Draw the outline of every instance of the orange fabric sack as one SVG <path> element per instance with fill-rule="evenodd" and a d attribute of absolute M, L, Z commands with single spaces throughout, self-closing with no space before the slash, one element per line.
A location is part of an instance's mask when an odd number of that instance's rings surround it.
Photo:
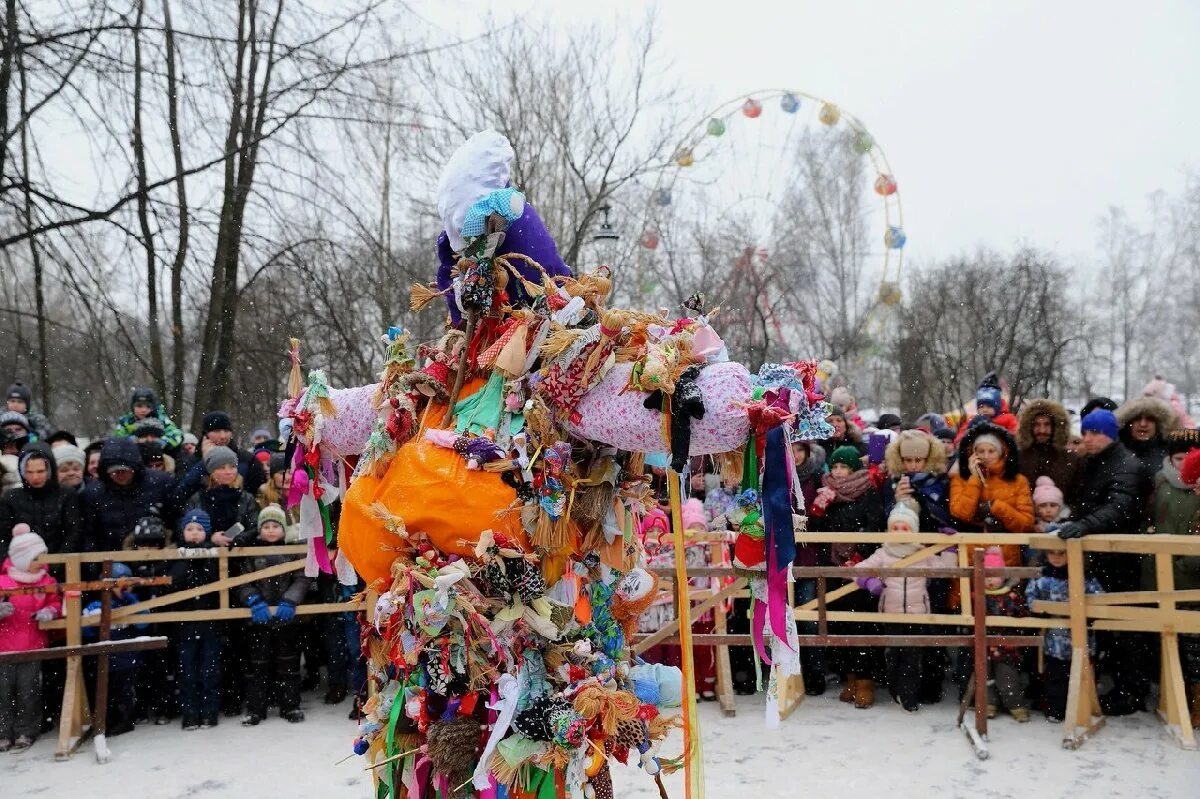
<path fill-rule="evenodd" d="M 391 566 L 401 542 L 373 516 L 369 508 L 378 501 L 403 520 L 409 532 L 423 531 L 442 553 L 472 555 L 480 533 L 487 528 L 507 534 L 527 548 L 529 543 L 521 524 L 519 508 L 511 509 L 516 497 L 514 490 L 503 483 L 499 474 L 469 470 L 460 454 L 425 441 L 423 431 L 399 448 L 382 479 L 363 472 L 354 480 L 344 498 L 338 535 L 339 544 L 352 565 L 369 585 L 380 579 L 389 584 Z M 440 422 L 446 406 L 433 405 L 425 419 L 430 423 Z M 483 386 L 482 379 L 468 382 L 471 393 Z M 470 396 L 465 389 L 461 396 Z"/>

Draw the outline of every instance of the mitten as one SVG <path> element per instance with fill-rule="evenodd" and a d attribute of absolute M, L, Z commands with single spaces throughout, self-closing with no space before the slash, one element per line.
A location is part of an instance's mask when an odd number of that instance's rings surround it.
<path fill-rule="evenodd" d="M 10 616 L 14 613 L 15 609 L 14 605 L 11 602 L 0 600 L 0 620 Z"/>
<path fill-rule="evenodd" d="M 880 596 L 884 588 L 884 584 L 881 578 L 874 576 L 856 578 L 856 582 L 859 587 L 864 589 L 874 596 Z"/>
<path fill-rule="evenodd" d="M 46 622 L 57 618 L 57 613 L 53 607 L 43 607 L 33 614 L 34 619 L 39 622 Z"/>
<path fill-rule="evenodd" d="M 270 611 L 269 607 L 259 594 L 254 594 L 249 597 L 246 603 L 251 612 L 251 621 L 255 624 L 265 624 L 269 622 L 270 618 Z"/>
<path fill-rule="evenodd" d="M 1067 522 L 1057 529 L 1056 533 L 1060 539 L 1080 538 L 1086 530 L 1079 522 Z"/>
<path fill-rule="evenodd" d="M 295 617 L 296 613 L 295 604 L 288 600 L 283 600 L 276 609 L 275 614 L 275 618 L 281 622 L 291 622 Z"/>

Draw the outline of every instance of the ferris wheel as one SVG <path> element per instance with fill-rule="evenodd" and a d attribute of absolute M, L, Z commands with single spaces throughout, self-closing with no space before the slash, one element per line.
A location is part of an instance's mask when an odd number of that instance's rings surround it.
<path fill-rule="evenodd" d="M 669 240 L 679 219 L 703 219 L 708 226 L 737 226 L 745 245 L 736 250 L 728 267 L 737 282 L 766 288 L 772 279 L 771 261 L 780 249 L 797 245 L 782 240 L 779 214 L 787 198 L 797 193 L 816 195 L 804 180 L 842 181 L 842 201 L 854 204 L 837 235 L 861 239 L 854 253 L 865 280 L 876 285 L 870 293 L 869 325 L 882 326 L 888 310 L 899 303 L 903 251 L 907 241 L 899 185 L 884 150 L 859 118 L 825 98 L 800 90 L 772 89 L 756 91 L 721 104 L 694 124 L 673 151 L 671 162 L 659 172 L 655 183 L 647 188 L 639 243 L 647 259 L 659 257 L 657 250 L 673 247 L 676 258 L 702 258 L 704 254 L 689 250 L 686 242 Z M 767 308 L 765 322 L 782 337 L 790 321 L 787 308 Z"/>

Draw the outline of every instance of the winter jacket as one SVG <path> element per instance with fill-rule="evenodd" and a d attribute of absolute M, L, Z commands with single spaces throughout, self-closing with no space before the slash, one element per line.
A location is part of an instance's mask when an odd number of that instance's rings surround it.
<path fill-rule="evenodd" d="M 978 423 L 969 430 L 960 442 L 956 467 L 951 477 L 949 508 L 957 529 L 963 532 L 984 531 L 1002 531 L 1014 533 L 1032 533 L 1035 520 L 1031 489 L 1027 480 L 1020 472 L 1015 440 L 1006 430 L 989 423 Z M 985 434 L 994 436 L 1002 442 L 1004 452 L 983 483 L 970 469 L 970 458 L 976 438 Z M 1022 561 L 1020 545 L 1001 546 L 1005 563 L 1010 566 L 1020 566 Z M 966 551 L 969 563 L 973 557 L 974 547 L 968 547 Z M 957 582 L 952 585 L 952 593 L 957 589 Z"/>
<path fill-rule="evenodd" d="M 884 587 L 879 597 L 879 612 L 891 613 L 924 614 L 931 612 L 926 578 L 921 576 L 906 577 L 881 577 Z M 881 546 L 870 556 L 855 567 L 891 567 L 899 560 L 925 547 L 919 544 L 888 543 Z M 913 566 L 920 568 L 957 567 L 957 552 L 944 551 L 919 562 Z"/>
<path fill-rule="evenodd" d="M 1073 506 L 1073 520 L 1082 524 L 1085 533 L 1137 533 L 1142 506 L 1150 487 L 1142 463 L 1119 442 L 1113 442 L 1105 450 L 1084 460 Z"/>
<path fill-rule="evenodd" d="M 261 579 L 239 586 L 236 590 L 239 601 L 248 606 L 251 596 L 258 595 L 271 606 L 275 606 L 285 599 L 296 605 L 302 604 L 309 590 L 311 580 L 300 570 Z M 247 574 L 281 564 L 298 560 L 305 560 L 303 556 L 270 554 L 273 546 L 257 539 L 250 546 L 255 547 L 256 554 L 249 557 L 239 558 L 239 574 Z"/>
<path fill-rule="evenodd" d="M 0 601 L 10 602 L 14 607 L 14 612 L 6 618 L 0 620 L 0 652 L 20 652 L 44 648 L 48 646 L 48 634 L 39 628 L 39 624 L 32 616 L 42 608 L 51 607 L 57 615 L 61 614 L 62 606 L 60 594 L 53 592 L 0 596 Z M 54 587 L 58 582 L 48 573 L 44 573 L 36 583 L 21 583 L 7 575 L 11 562 L 5 559 L 0 577 L 0 589 L 17 589 L 32 586 Z"/>
<path fill-rule="evenodd" d="M 1047 564 L 1043 568 L 1041 575 L 1029 581 L 1025 588 L 1026 605 L 1031 608 L 1036 600 L 1066 602 L 1069 598 L 1068 580 L 1066 567 L 1054 567 Z M 1060 660 L 1068 661 L 1072 659 L 1072 640 L 1069 628 L 1046 629 L 1044 636 L 1044 646 L 1046 655 Z M 1097 579 L 1089 576 L 1085 579 L 1084 588 L 1085 594 L 1095 594 L 1102 593 L 1103 589 Z M 1095 649 L 1094 634 L 1088 633 L 1088 652 L 1094 655 Z"/>
<path fill-rule="evenodd" d="M 160 514 L 166 527 L 171 527 L 174 519 L 169 502 L 174 481 L 165 473 L 145 469 L 136 441 L 115 438 L 104 441 L 99 466 L 100 478 L 87 484 L 83 493 L 84 543 L 87 551 L 113 551 L 121 549 L 125 538 L 131 533 L 138 519 L 156 512 Z M 126 465 L 135 471 L 133 481 L 126 487 L 116 486 L 107 473 L 107 469 L 114 464 Z"/>
<path fill-rule="evenodd" d="M 184 591 L 218 581 L 218 561 L 213 558 L 194 558 L 171 561 L 166 572 L 172 581 L 169 590 L 173 592 Z M 180 622 L 175 630 L 181 638 L 193 638 L 217 633 L 219 622 L 213 621 Z M 180 611 L 197 611 L 218 609 L 219 599 L 217 591 L 175 603 L 174 608 Z"/>
<path fill-rule="evenodd" d="M 163 424 L 163 432 L 161 439 L 165 450 L 174 451 L 183 444 L 183 433 L 170 418 L 163 405 L 159 404 L 151 415 Z M 130 412 L 120 417 L 116 422 L 112 433 L 114 437 L 125 438 L 132 437 L 141 422 Z"/>
<path fill-rule="evenodd" d="M 1059 403 L 1046 399 L 1035 399 L 1027 402 L 1022 410 L 1016 437 L 1020 453 L 1020 470 L 1032 487 L 1039 476 L 1049 476 L 1064 494 L 1066 504 L 1071 504 L 1082 459 L 1077 455 L 1066 450 L 1070 428 L 1070 420 L 1066 409 Z M 1052 427 L 1051 439 L 1045 443 L 1037 443 L 1033 436 L 1033 422 L 1040 416 L 1050 417 Z"/>
<path fill-rule="evenodd" d="M 1180 479 L 1178 470 L 1166 459 L 1161 470 L 1156 477 L 1152 506 L 1154 532 L 1183 535 L 1200 535 L 1200 497 L 1192 489 L 1185 487 Z M 1175 590 L 1200 589 L 1200 555 L 1173 557 L 1174 585 Z M 1147 590 L 1158 590 L 1155 563 L 1151 556 L 1142 560 L 1142 587 Z"/>
<path fill-rule="evenodd" d="M 880 532 L 887 528 L 886 518 L 884 514 L 881 495 L 874 488 L 870 488 L 857 499 L 852 501 L 835 501 L 828 506 L 823 516 L 809 516 L 809 525 L 815 527 L 815 531 L 848 532 Z M 845 562 L 860 560 L 870 555 L 876 545 L 870 544 L 849 545 L 835 544 L 830 546 L 830 558 L 833 565 L 840 565 Z"/>
<path fill-rule="evenodd" d="M 109 640 L 114 641 L 129 640 L 147 633 L 149 625 L 145 623 L 115 623 L 111 625 Z M 126 671 L 138 668 L 142 661 L 142 653 L 138 651 L 129 651 L 109 654 L 109 668 L 114 671 Z M 138 604 L 138 598 L 130 591 L 125 591 L 122 596 L 113 595 L 111 606 L 113 610 Z M 95 642 L 99 640 L 99 625 L 83 627 L 83 639 L 88 642 Z M 100 614 L 102 609 L 101 601 L 95 600 L 84 609 L 83 615 L 87 616 Z"/>
<path fill-rule="evenodd" d="M 50 447 L 38 441 L 26 446 L 21 453 L 21 464 L 31 458 L 41 458 L 47 461 L 49 474 L 46 484 L 39 488 L 32 488 L 22 475 L 22 487 L 13 490 L 0 497 L 0 559 L 6 557 L 13 525 L 22 522 L 27 523 L 45 542 L 49 553 L 78 552 L 82 550 L 83 536 L 83 521 L 80 497 L 77 491 L 58 485 L 57 465 Z"/>
<path fill-rule="evenodd" d="M 179 510 L 181 514 L 189 509 L 200 508 L 209 513 L 213 532 L 225 532 L 236 523 L 241 523 L 245 529 L 240 539 L 247 541 L 253 538 L 257 527 L 258 505 L 253 496 L 240 488 L 240 477 L 233 485 L 225 486 L 214 484 L 191 495 Z M 180 496 L 177 489 L 176 500 Z"/>

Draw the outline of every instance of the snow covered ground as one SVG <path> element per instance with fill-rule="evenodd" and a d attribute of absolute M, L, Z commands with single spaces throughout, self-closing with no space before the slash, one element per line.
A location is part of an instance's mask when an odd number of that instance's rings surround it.
<path fill-rule="evenodd" d="M 1184 752 L 1171 743 L 1150 714 L 1114 719 L 1077 753 L 1060 747 L 1060 728 L 1039 718 L 1021 727 L 1006 717 L 992 722 L 992 759 L 977 762 L 961 732 L 954 727 L 954 710 L 948 702 L 911 716 L 887 703 L 863 712 L 837 702 L 832 693 L 808 700 L 776 731 L 764 730 L 762 697 L 739 698 L 737 719 L 723 719 L 714 703 L 701 705 L 707 796 L 734 799 L 812 796 L 965 797 L 1134 797 L 1148 799 L 1200 796 L 1200 752 Z M 355 728 L 346 718 L 348 703 L 332 708 L 309 702 L 307 722 L 295 726 L 273 717 L 257 728 L 243 728 L 232 719 L 209 731 L 184 732 L 177 726 L 140 728 L 110 741 L 114 759 L 104 767 L 96 764 L 89 747 L 64 764 L 53 761 L 54 741 L 47 735 L 27 752 L 0 754 L 0 787 L 4 796 L 132 797 L 138 799 L 186 797 L 285 797 L 289 799 L 369 799 L 370 778 L 357 757 L 337 764 L 348 752 Z M 614 770 L 615 794 L 622 799 L 658 799 L 657 787 L 642 772 L 617 766 Z M 670 797 L 684 796 L 677 776 L 664 780 Z"/>

